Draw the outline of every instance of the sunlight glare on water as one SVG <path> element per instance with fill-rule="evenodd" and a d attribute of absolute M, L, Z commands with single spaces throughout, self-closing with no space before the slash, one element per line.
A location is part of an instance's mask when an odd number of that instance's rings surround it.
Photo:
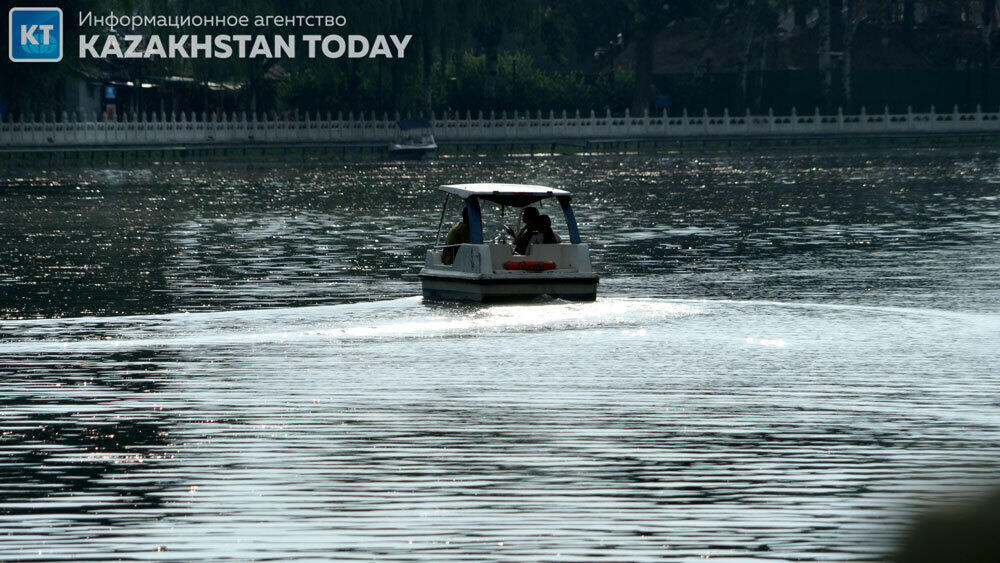
<path fill-rule="evenodd" d="M 0 242 L 5 294 L 0 331 L 0 560 L 273 558 L 438 560 L 667 559 L 869 560 L 884 557 L 910 516 L 938 499 L 998 483 L 1000 450 L 1000 215 L 997 208 L 998 155 L 962 150 L 875 154 L 562 157 L 500 160 L 454 159 L 408 166 L 386 163 L 191 170 L 46 172 L 7 181 L 0 211 L 10 235 Z M 583 234 L 603 278 L 596 303 L 543 299 L 519 305 L 485 306 L 423 303 L 416 274 L 436 231 L 440 200 L 427 186 L 478 179 L 550 183 L 572 190 Z"/>

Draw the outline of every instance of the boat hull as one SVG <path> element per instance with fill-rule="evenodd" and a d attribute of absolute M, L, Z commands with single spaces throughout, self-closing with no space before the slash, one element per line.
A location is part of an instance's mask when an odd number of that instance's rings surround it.
<path fill-rule="evenodd" d="M 477 302 L 483 303 L 528 300 L 542 296 L 578 301 L 594 301 L 596 297 L 598 278 L 596 274 L 582 276 L 564 277 L 549 276 L 534 278 L 504 279 L 500 278 L 482 277 L 473 278 L 430 274 L 421 274 L 423 297 L 429 300 Z"/>
<path fill-rule="evenodd" d="M 394 144 L 390 146 L 389 151 L 390 158 L 399 159 L 418 160 L 432 158 L 437 154 L 437 145 L 414 146 Z"/>

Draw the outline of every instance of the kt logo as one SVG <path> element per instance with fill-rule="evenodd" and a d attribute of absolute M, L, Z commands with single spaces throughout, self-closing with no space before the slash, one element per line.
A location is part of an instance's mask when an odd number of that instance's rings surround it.
<path fill-rule="evenodd" d="M 63 59 L 63 14 L 61 8 L 12 8 L 9 13 L 9 59 L 15 62 L 57 62 Z"/>

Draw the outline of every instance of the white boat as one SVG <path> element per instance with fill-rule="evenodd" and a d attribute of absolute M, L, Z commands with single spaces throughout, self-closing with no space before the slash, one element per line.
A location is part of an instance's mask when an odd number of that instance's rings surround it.
<path fill-rule="evenodd" d="M 441 229 L 440 223 L 434 248 L 427 251 L 424 265 L 419 274 L 425 299 L 482 302 L 521 300 L 544 295 L 569 300 L 595 300 L 599 277 L 591 267 L 588 245 L 582 243 L 570 200 L 572 195 L 564 190 L 532 185 L 479 183 L 470 184 L 443 185 L 438 188 L 447 194 L 441 217 L 443 225 L 449 199 L 455 195 L 464 202 L 469 221 L 469 243 L 440 245 Z M 530 245 L 524 255 L 517 254 L 514 247 L 504 240 L 485 241 L 483 235 L 482 212 L 481 205 L 486 202 L 505 207 L 522 208 L 552 197 L 561 205 L 570 242 Z M 453 253 L 453 259 L 449 265 L 444 259 L 445 252 Z"/>
<path fill-rule="evenodd" d="M 417 159 L 434 156 L 438 148 L 433 133 L 433 126 L 429 120 L 422 118 L 409 118 L 398 122 L 394 140 L 389 146 L 390 157 L 399 158 L 412 158 Z"/>

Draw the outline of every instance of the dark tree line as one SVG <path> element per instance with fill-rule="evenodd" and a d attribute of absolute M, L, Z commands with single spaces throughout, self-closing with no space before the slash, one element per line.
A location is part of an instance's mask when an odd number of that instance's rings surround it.
<path fill-rule="evenodd" d="M 280 2 L 275 0 L 223 1 L 191 0 L 81 0 L 64 6 L 67 43 L 64 63 L 49 65 L 23 65 L 0 59 L 0 106 L 15 111 L 59 111 L 64 82 L 75 77 L 162 85 L 164 77 L 189 77 L 199 84 L 223 84 L 215 90 L 203 89 L 199 107 L 221 106 L 230 111 L 265 112 L 285 107 L 313 111 L 362 111 L 414 113 L 539 109 L 624 110 L 640 113 L 654 106 L 654 97 L 667 89 L 657 70 L 663 60 L 682 55 L 663 50 L 663 38 L 681 29 L 702 28 L 706 45 L 735 43 L 735 83 L 738 98 L 746 107 L 761 110 L 767 72 L 774 69 L 775 53 L 790 41 L 787 21 L 792 18 L 794 30 L 810 30 L 818 38 L 813 67 L 820 105 L 827 109 L 854 107 L 856 41 L 865 26 L 894 27 L 904 38 L 923 32 L 915 27 L 918 4 L 911 0 L 619 0 L 505 0 L 378 0 L 331 2 L 315 0 Z M 81 60 L 76 59 L 77 11 L 145 15 L 242 14 L 333 14 L 347 17 L 347 27 L 330 29 L 250 29 L 247 34 L 304 33 L 413 34 L 405 59 L 296 60 L 265 59 Z M 969 20 L 965 25 L 974 31 L 974 44 L 954 47 L 979 54 L 979 66 L 982 103 L 991 104 L 995 0 L 939 0 L 920 3 L 921 9 L 966 16 L 977 9 L 978 26 Z M 176 109 L 178 104 L 166 87 L 147 96 L 135 95 L 130 110 L 153 111 Z M 696 64 L 708 97 L 716 60 L 705 54 Z M 136 29 L 134 33 L 230 33 L 234 30 Z M 3 11 L 26 3 L 5 1 Z M 956 33 L 947 40 L 958 43 L 964 35 Z M 695 108 L 698 100 L 685 100 Z"/>

